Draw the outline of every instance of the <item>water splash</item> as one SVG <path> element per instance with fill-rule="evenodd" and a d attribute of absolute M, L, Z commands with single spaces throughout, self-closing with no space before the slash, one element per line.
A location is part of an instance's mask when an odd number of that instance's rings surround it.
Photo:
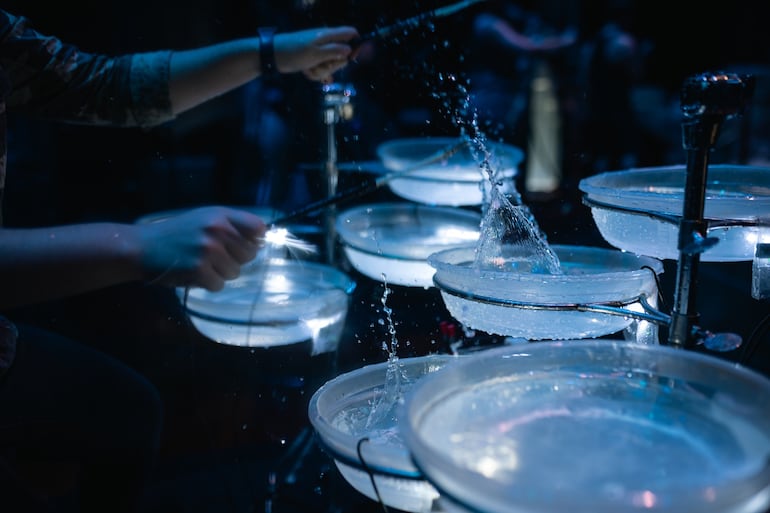
<path fill-rule="evenodd" d="M 500 270 L 512 268 L 531 272 L 557 274 L 562 272 L 558 257 L 549 244 L 530 209 L 526 206 L 515 186 L 503 194 L 502 187 L 503 183 L 502 168 L 496 164 L 494 155 L 490 152 L 486 137 L 479 127 L 478 113 L 473 107 L 467 88 L 453 75 L 439 75 L 440 82 L 453 85 L 452 93 L 439 94 L 455 126 L 460 127 L 461 137 L 465 138 L 485 180 L 489 183 L 490 187 L 481 186 L 484 193 L 482 205 L 483 214 L 474 265 L 480 268 L 490 268 Z"/>
<path fill-rule="evenodd" d="M 558 274 L 562 272 L 558 257 L 540 234 L 539 228 L 533 221 L 533 217 L 521 206 L 513 205 L 497 186 L 491 187 L 489 207 L 481 221 L 479 238 L 476 248 L 474 265 L 483 269 L 511 270 L 515 269 L 524 272 Z"/>
<path fill-rule="evenodd" d="M 372 405 L 365 427 L 369 429 L 382 424 L 388 417 L 394 415 L 396 406 L 403 400 L 402 384 L 407 379 L 401 366 L 397 355 L 398 345 L 395 324 L 392 315 L 392 310 L 386 302 L 392 290 L 387 286 L 387 277 L 383 274 L 384 291 L 381 299 L 389 340 L 383 341 L 384 349 L 388 351 L 388 364 L 386 368 L 385 382 L 381 392 L 375 399 Z"/>
<path fill-rule="evenodd" d="M 396 335 L 395 324 L 392 317 L 393 310 L 387 305 L 387 299 L 392 291 L 388 286 L 386 274 L 382 273 L 383 287 L 384 287 L 383 294 L 380 300 L 385 316 L 384 323 L 385 323 L 389 340 L 383 341 L 383 350 L 389 353 L 389 361 L 397 359 L 397 349 L 398 343 Z"/>

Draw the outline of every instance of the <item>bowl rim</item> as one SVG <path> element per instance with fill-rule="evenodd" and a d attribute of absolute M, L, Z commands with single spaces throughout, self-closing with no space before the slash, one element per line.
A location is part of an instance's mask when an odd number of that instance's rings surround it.
<path fill-rule="evenodd" d="M 465 273 L 472 272 L 479 278 L 483 280 L 496 280 L 515 279 L 519 282 L 581 282 L 598 277 L 606 278 L 616 276 L 621 277 L 634 278 L 650 272 L 650 270 L 643 268 L 649 266 L 657 276 L 665 270 L 662 261 L 654 257 L 634 254 L 617 249 L 594 246 L 557 244 L 550 244 L 551 249 L 561 258 L 560 253 L 569 252 L 586 253 L 591 252 L 638 260 L 641 264 L 638 268 L 619 271 L 600 272 L 587 274 L 557 274 L 505 271 L 489 269 L 475 269 L 465 261 L 460 264 L 453 264 L 442 260 L 451 255 L 464 255 L 470 252 L 471 256 L 475 251 L 477 246 L 469 245 L 459 246 L 438 251 L 428 256 L 428 263 L 436 269 L 437 273 L 444 273 L 460 270 Z"/>
<path fill-rule="evenodd" d="M 213 307 L 221 307 L 222 303 L 216 301 L 217 293 L 200 288 L 176 287 L 176 294 L 187 315 L 211 322 L 221 322 L 234 325 L 278 327 L 295 324 L 302 319 L 303 309 L 296 307 L 304 301 L 294 302 L 289 302 L 289 312 L 294 314 L 293 318 L 281 319 L 271 319 L 267 321 L 260 321 L 260 316 L 247 319 L 241 319 L 204 312 Z M 349 297 L 353 292 L 357 285 L 354 279 L 343 271 L 337 268 L 323 263 L 285 258 L 272 258 L 265 262 L 259 262 L 244 266 L 240 276 L 227 283 L 243 282 L 249 279 L 246 271 L 250 268 L 260 268 L 265 265 L 277 268 L 291 268 L 309 270 L 316 273 L 331 285 L 323 290 L 324 294 L 331 294 L 340 291 Z M 205 298 L 195 296 L 196 293 L 204 294 Z M 284 310 L 287 308 L 282 305 L 277 309 Z"/>
<path fill-rule="evenodd" d="M 378 144 L 375 152 L 387 172 L 398 172 L 404 169 L 397 166 L 388 166 L 388 162 L 405 160 L 393 154 L 394 149 L 401 147 L 411 147 L 440 146 L 424 156 L 426 158 L 437 151 L 442 147 L 451 147 L 462 141 L 463 137 L 457 136 L 453 137 L 447 136 L 427 136 L 423 137 L 405 137 L 389 139 Z M 495 141 L 487 141 L 483 144 L 488 148 L 493 158 L 501 159 L 498 152 L 505 152 L 505 164 L 499 171 L 504 178 L 510 178 L 517 175 L 519 166 L 523 163 L 525 156 L 524 151 L 519 147 L 505 142 Z M 478 178 L 463 177 L 445 178 L 434 175 L 439 173 L 429 167 L 425 169 L 418 169 L 392 180 L 397 181 L 402 180 L 407 181 L 411 180 L 452 184 L 472 184 L 476 186 L 486 179 L 480 172 Z"/>
<path fill-rule="evenodd" d="M 415 465 L 436 488 L 441 496 L 475 511 L 479 503 L 468 504 L 469 486 L 474 488 L 473 497 L 498 497 L 492 500 L 497 507 L 501 502 L 501 488 L 478 473 L 456 464 L 445 451 L 437 451 L 425 444 L 426 435 L 420 431 L 425 419 L 440 402 L 456 393 L 460 389 L 480 389 L 482 383 L 495 379 L 508 368 L 509 376 L 513 371 L 509 363 L 501 362 L 518 354 L 528 356 L 541 352 L 554 354 L 565 347 L 565 355 L 574 354 L 574 350 L 581 351 L 584 355 L 608 352 L 611 359 L 620 352 L 642 354 L 661 354 L 670 358 L 660 362 L 664 364 L 664 370 L 657 369 L 668 374 L 685 373 L 685 378 L 701 368 L 712 371 L 709 375 L 720 382 L 736 376 L 745 380 L 747 385 L 770 391 L 770 381 L 754 370 L 710 355 L 657 344 L 642 344 L 621 340 L 595 339 L 530 342 L 526 344 L 494 348 L 457 363 L 444 373 L 426 376 L 410 390 L 401 406 L 400 416 L 406 420 L 403 431 L 403 435 Z M 770 488 L 770 465 L 766 465 L 757 476 L 748 476 L 757 490 L 752 500 Z M 745 484 L 743 479 L 729 481 L 724 487 L 735 496 L 735 488 Z M 451 482 L 457 483 L 458 477 L 467 483 L 459 493 Z M 526 370 L 515 368 L 517 372 L 526 379 Z M 510 511 L 510 501 L 506 501 L 506 511 Z M 607 504 L 596 511 L 607 511 Z M 556 357 L 554 368 L 560 368 Z M 564 356 L 562 364 L 569 363 Z M 669 506 L 663 511 L 672 511 Z M 451 470 L 453 477 L 447 477 Z M 766 504 L 769 497 L 763 497 Z M 489 511 L 502 511 L 494 508 Z M 471 373 L 475 378 L 469 380 Z M 571 348 L 573 353 L 566 353 Z"/>
<path fill-rule="evenodd" d="M 600 197 L 604 202 L 614 206 L 624 205 L 626 201 L 655 199 L 662 202 L 675 202 L 677 207 L 683 198 L 687 166 L 682 164 L 661 166 L 652 166 L 602 172 L 579 180 L 578 188 L 590 198 Z M 625 177 L 637 178 L 646 175 L 657 175 L 664 174 L 682 177 L 682 189 L 671 192 L 659 191 L 649 191 L 624 188 L 615 182 Z M 766 174 L 770 177 L 770 167 L 751 165 L 713 164 L 708 168 L 707 184 L 711 184 L 714 177 L 713 173 L 752 172 Z M 770 203 L 770 193 L 766 196 L 747 195 L 743 197 L 715 195 L 706 193 L 706 199 L 710 202 L 725 203 L 743 201 L 751 201 L 752 205 Z M 681 212 L 670 212 L 676 214 Z"/>
<path fill-rule="evenodd" d="M 367 364 L 334 377 L 319 387 L 311 396 L 308 406 L 308 418 L 316 433 L 318 442 L 327 454 L 351 467 L 370 473 L 405 479 L 420 480 L 425 479 L 420 471 L 415 467 L 405 446 L 398 446 L 375 444 L 366 444 L 361 446 L 358 452 L 360 442 L 368 437 L 344 433 L 332 426 L 332 420 L 344 409 L 344 405 L 326 413 L 322 412 L 322 407 L 330 395 L 342 388 L 345 382 L 359 378 L 365 378 L 378 373 L 384 377 L 391 360 L 375 363 Z M 434 361 L 444 365 L 458 361 L 467 356 L 461 355 L 438 353 L 412 357 L 398 358 L 396 363 L 419 366 Z M 340 397 L 349 400 L 357 395 L 367 395 L 372 391 L 382 387 L 383 382 L 368 384 L 366 388 L 344 393 Z M 363 454 L 367 454 L 365 463 L 360 460 Z"/>
<path fill-rule="evenodd" d="M 437 218 L 456 220 L 458 224 L 467 222 L 469 227 L 473 225 L 479 234 L 482 215 L 474 210 L 440 205 L 433 205 L 403 201 L 397 202 L 375 203 L 356 206 L 341 212 L 335 220 L 337 234 L 343 245 L 367 254 L 384 258 L 408 261 L 426 261 L 428 255 L 421 258 L 397 254 L 392 251 L 383 251 L 371 249 L 371 244 L 364 244 L 364 242 L 371 241 L 372 237 L 359 237 L 356 231 L 369 230 L 378 226 L 367 222 L 372 219 L 372 214 L 376 211 L 384 214 L 403 211 L 408 215 L 421 211 L 430 214 L 435 214 Z"/>

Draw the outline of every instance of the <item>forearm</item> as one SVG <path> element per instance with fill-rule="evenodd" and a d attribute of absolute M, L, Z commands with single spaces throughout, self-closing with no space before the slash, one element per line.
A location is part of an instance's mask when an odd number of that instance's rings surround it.
<path fill-rule="evenodd" d="M 170 79 L 169 86 L 172 111 L 176 115 L 244 84 L 258 76 L 260 67 L 258 38 L 245 38 L 202 48 L 173 52 L 171 59 Z"/>
<path fill-rule="evenodd" d="M 260 58 L 260 38 L 255 36 L 195 49 L 173 52 L 170 62 L 169 92 L 172 111 L 175 115 L 240 86 L 259 76 L 262 65 Z M 346 65 L 349 58 L 354 54 L 349 42 L 359 35 L 354 27 L 336 27 L 311 29 L 295 32 L 277 34 L 274 39 L 274 53 L 277 72 L 290 73 L 302 72 L 309 80 L 328 81 L 334 72 Z"/>
<path fill-rule="evenodd" d="M 0 308 L 22 305 L 64 297 L 142 278 L 136 230 L 130 225 L 104 223 L 30 229 L 0 229 Z"/>

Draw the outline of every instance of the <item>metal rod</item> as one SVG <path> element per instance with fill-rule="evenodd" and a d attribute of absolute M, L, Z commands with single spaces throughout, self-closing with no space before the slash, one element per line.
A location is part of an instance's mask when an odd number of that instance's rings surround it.
<path fill-rule="evenodd" d="M 326 137 L 325 197 L 333 197 L 337 192 L 339 178 L 338 159 L 338 152 L 336 138 L 336 127 L 340 121 L 349 117 L 351 100 L 355 93 L 355 89 L 351 86 L 335 83 L 323 85 L 324 109 L 324 122 L 326 126 Z M 324 223 L 326 262 L 332 265 L 336 260 L 336 232 L 334 224 L 335 214 L 333 205 L 324 213 Z"/>
<path fill-rule="evenodd" d="M 669 317 L 651 307 L 644 295 L 628 299 L 602 303 L 533 303 L 500 298 L 493 298 L 458 289 L 444 283 L 434 275 L 433 280 L 436 287 L 443 292 L 462 299 L 495 306 L 525 310 L 566 311 L 592 312 L 646 321 L 661 325 L 668 325 Z M 625 308 L 638 302 L 645 311 L 641 312 Z"/>
<path fill-rule="evenodd" d="M 362 184 L 345 190 L 323 199 L 312 203 L 276 219 L 270 223 L 275 226 L 282 225 L 321 210 L 330 206 L 339 204 L 373 192 L 394 179 L 401 178 L 428 165 L 447 159 L 468 144 L 467 140 L 462 139 L 457 143 L 439 151 L 403 170 L 389 173 L 378 177 L 366 177 Z"/>
<path fill-rule="evenodd" d="M 326 187 L 326 197 L 334 197 L 337 193 L 337 189 L 339 177 L 339 171 L 337 167 L 337 154 L 335 124 L 339 117 L 335 115 L 335 121 L 328 122 L 328 113 L 326 126 L 327 134 L 327 159 L 325 167 Z M 334 224 L 335 222 L 335 205 L 331 203 L 329 207 L 324 213 L 324 222 L 326 237 L 325 243 L 326 257 L 326 262 L 332 265 L 335 261 L 335 250 L 336 232 Z M 338 107 L 329 105 L 328 109 L 333 110 Z"/>
<path fill-rule="evenodd" d="M 699 318 L 696 306 L 697 286 L 697 278 L 700 260 L 700 253 L 697 249 L 697 240 L 706 238 L 706 225 L 703 214 L 708 164 L 708 154 L 711 144 L 704 142 L 688 151 L 686 182 L 684 192 L 683 216 L 680 222 L 678 245 L 679 253 L 677 267 L 675 295 L 668 341 L 670 345 L 687 348 L 694 345 L 691 339 L 692 326 L 696 324 Z M 715 133 L 718 125 L 702 126 L 698 123 L 686 124 L 683 128 L 685 132 L 692 131 L 691 138 L 702 138 L 706 132 Z"/>
<path fill-rule="evenodd" d="M 679 226 L 677 273 L 675 295 L 667 344 L 682 348 L 691 348 L 697 345 L 694 327 L 699 317 L 696 305 L 697 293 L 697 279 L 701 253 L 717 242 L 707 237 L 707 223 L 704 217 L 709 155 L 715 144 L 723 121 L 742 112 L 749 96 L 753 90 L 753 82 L 751 78 L 720 72 L 697 75 L 686 80 L 682 89 L 681 98 L 683 147 L 687 152 L 687 169 L 682 216 Z"/>

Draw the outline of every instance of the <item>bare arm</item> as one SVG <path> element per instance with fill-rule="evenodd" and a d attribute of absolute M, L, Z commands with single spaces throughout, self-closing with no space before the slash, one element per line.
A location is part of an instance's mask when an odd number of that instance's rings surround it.
<path fill-rule="evenodd" d="M 241 39 L 201 48 L 174 52 L 171 59 L 170 94 L 173 113 L 177 114 L 242 85 L 260 75 L 259 37 Z M 354 27 L 337 27 L 312 29 L 275 35 L 274 45 L 277 68 L 280 73 L 303 72 L 310 80 L 327 81 L 334 72 L 346 65 L 354 49 L 347 43 L 359 34 Z"/>
<path fill-rule="evenodd" d="M 160 222 L 137 225 L 110 223 L 97 223 L 33 229 L 0 229 L 0 308 L 54 299 L 131 281 L 147 280 L 170 286 L 200 286 L 212 290 L 221 290 L 226 280 L 236 278 L 242 265 L 255 257 L 266 227 L 260 218 L 242 210 L 219 207 L 208 207 L 190 211 Z"/>

